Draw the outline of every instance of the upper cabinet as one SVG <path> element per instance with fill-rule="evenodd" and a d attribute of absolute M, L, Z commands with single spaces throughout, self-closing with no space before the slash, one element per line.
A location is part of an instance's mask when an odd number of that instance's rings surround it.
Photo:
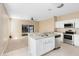
<path fill-rule="evenodd" d="M 61 21 L 57 21 L 56 23 L 56 26 L 54 27 L 59 28 L 74 28 L 74 24 L 75 24 L 74 20 L 65 20 Z"/>
<path fill-rule="evenodd" d="M 64 24 L 70 24 L 68 23 L 73 24 L 74 24 L 74 20 L 75 22 L 74 18 L 73 20 L 64 20 Z"/>
<path fill-rule="evenodd" d="M 55 25 L 56 28 L 64 28 L 64 22 L 62 21 L 57 21 Z"/>

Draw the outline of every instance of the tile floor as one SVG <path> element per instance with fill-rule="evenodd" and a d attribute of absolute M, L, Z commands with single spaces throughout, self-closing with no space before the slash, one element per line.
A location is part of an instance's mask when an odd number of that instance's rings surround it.
<path fill-rule="evenodd" d="M 54 50 L 43 56 L 79 56 L 79 47 L 77 47 L 67 44 L 63 43 L 62 42 L 61 47 L 60 49 Z M 27 45 L 23 48 L 21 48 L 7 52 L 3 55 L 5 56 L 31 56 L 28 50 Z"/>
<path fill-rule="evenodd" d="M 18 40 L 13 39 L 9 41 L 8 46 L 5 52 L 3 53 L 5 53 L 16 50 L 22 48 L 26 47 L 27 45 L 27 40 L 25 39 L 16 39 Z"/>

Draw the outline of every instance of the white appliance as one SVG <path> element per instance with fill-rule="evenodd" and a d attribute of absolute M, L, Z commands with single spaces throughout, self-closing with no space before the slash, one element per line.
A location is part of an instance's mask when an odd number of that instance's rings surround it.
<path fill-rule="evenodd" d="M 61 37 L 60 33 L 59 35 L 55 35 L 55 49 L 60 48 L 61 42 L 60 41 Z"/>

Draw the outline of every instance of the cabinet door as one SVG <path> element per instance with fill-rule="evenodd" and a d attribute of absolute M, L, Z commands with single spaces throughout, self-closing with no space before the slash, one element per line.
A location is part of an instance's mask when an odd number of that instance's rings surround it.
<path fill-rule="evenodd" d="M 37 40 L 37 45 L 36 43 L 37 47 L 36 45 L 37 49 L 36 47 L 37 52 L 36 50 L 37 54 L 37 55 L 41 55 L 44 54 L 49 51 L 55 48 L 55 40 L 52 36 L 51 38 L 45 38 Z"/>
<path fill-rule="evenodd" d="M 79 28 L 79 21 L 75 21 L 75 28 Z"/>
<path fill-rule="evenodd" d="M 44 44 L 45 50 L 43 51 L 47 52 L 55 48 L 55 41 L 54 37 L 50 37 L 52 38 L 47 38 L 44 42 Z"/>
<path fill-rule="evenodd" d="M 74 25 L 75 20 L 65 20 L 61 21 L 57 21 L 56 24 L 56 28 L 64 28 L 64 24 L 66 24 L 70 23 Z M 79 25 L 79 22 L 78 24 L 75 26 Z"/>
<path fill-rule="evenodd" d="M 73 38 L 74 44 L 75 46 L 79 46 L 79 35 L 74 35 L 74 40 Z"/>
<path fill-rule="evenodd" d="M 36 55 L 38 55 L 38 56 L 43 54 L 44 53 L 43 50 L 44 50 L 43 47 L 44 49 L 43 44 L 43 39 L 39 39 L 37 40 L 36 41 Z"/>
<path fill-rule="evenodd" d="M 74 20 L 75 22 L 74 18 L 73 20 L 64 20 L 64 25 L 66 23 L 70 23 L 74 24 Z"/>
<path fill-rule="evenodd" d="M 64 22 L 63 21 L 60 21 L 56 22 L 56 28 L 64 28 Z"/>

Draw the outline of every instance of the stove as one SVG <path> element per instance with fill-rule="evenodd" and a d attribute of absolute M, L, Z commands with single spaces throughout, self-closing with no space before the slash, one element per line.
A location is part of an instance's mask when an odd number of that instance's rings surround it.
<path fill-rule="evenodd" d="M 69 30 L 65 32 L 64 35 L 64 43 L 72 44 L 73 46 L 73 39 L 75 32 L 71 31 L 73 30 Z"/>

